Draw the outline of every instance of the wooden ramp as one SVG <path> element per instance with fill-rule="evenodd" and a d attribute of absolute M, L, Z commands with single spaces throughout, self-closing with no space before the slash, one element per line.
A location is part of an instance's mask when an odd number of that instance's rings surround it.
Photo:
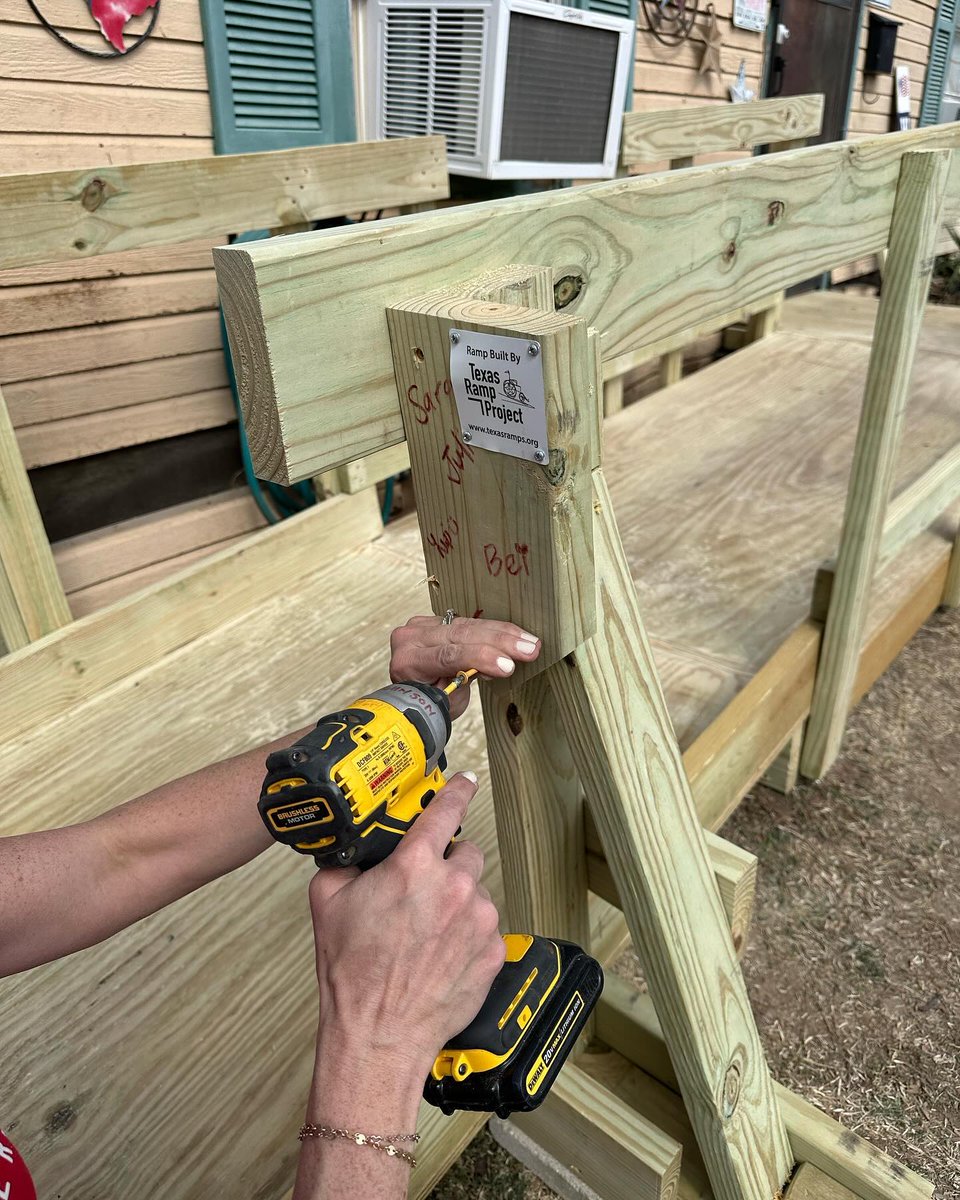
<path fill-rule="evenodd" d="M 787 304 L 786 329 L 607 419 L 604 430 L 606 468 L 621 534 L 651 636 L 677 735 L 686 749 L 809 616 L 816 569 L 836 554 L 877 302 L 817 293 Z M 903 490 L 949 450 L 960 438 L 960 413 L 956 405 L 956 374 L 960 345 L 960 311 L 929 308 L 924 322 L 894 492 Z M 948 556 L 953 530 L 943 521 L 935 534 L 924 535 L 892 564 L 882 604 L 875 606 L 875 627 L 894 601 L 906 599 L 933 563 Z"/>

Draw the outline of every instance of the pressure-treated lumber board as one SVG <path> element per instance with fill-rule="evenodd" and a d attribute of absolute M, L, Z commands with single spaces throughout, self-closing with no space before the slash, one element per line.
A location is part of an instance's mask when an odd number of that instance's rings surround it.
<path fill-rule="evenodd" d="M 812 1164 L 808 1162 L 801 1164 L 785 1193 L 785 1200 L 859 1200 L 856 1193 L 838 1183 Z"/>
<path fill-rule="evenodd" d="M 907 488 L 897 494 L 889 503 L 884 521 L 878 553 L 878 563 L 884 563 L 894 556 L 906 542 L 931 524 L 960 494 L 960 444 L 948 451 L 926 472 Z"/>
<path fill-rule="evenodd" d="M 95 412 L 37 425 L 21 426 L 16 433 L 28 469 L 58 462 L 69 461 L 123 447 L 137 445 L 203 429 L 220 427 L 237 419 L 231 389 L 224 387 L 194 394 L 168 398 L 102 412 Z"/>
<path fill-rule="evenodd" d="M 97 412 L 127 408 L 144 403 L 225 387 L 228 383 L 221 349 L 172 356 L 169 361 L 154 359 L 143 362 L 100 368 L 87 372 L 72 372 L 44 379 L 25 380 L 7 384 L 4 389 L 11 420 L 15 428 L 52 422 Z"/>
<path fill-rule="evenodd" d="M 929 288 L 932 244 L 941 221 L 951 155 L 938 150 L 904 155 L 890 232 L 887 266 L 868 373 L 839 546 L 836 574 L 801 757 L 801 771 L 808 777 L 819 778 L 839 754 L 857 664 L 862 633 L 897 459 L 917 340 Z"/>
<path fill-rule="evenodd" d="M 518 1129 L 532 1136 L 540 1147 L 563 1163 L 605 1200 L 672 1200 L 678 1189 L 682 1146 L 651 1120 L 644 1117 L 574 1063 L 568 1063 L 558 1076 L 541 1108 L 512 1118 Z"/>
<path fill-rule="evenodd" d="M 221 346 L 219 314 L 213 310 L 195 313 L 120 322 L 106 326 L 93 326 L 11 336 L 0 340 L 0 368 L 3 372 L 3 381 L 34 380 L 74 372 L 82 372 L 124 364 L 150 361 L 216 349 Z M 166 370 L 169 364 L 161 364 L 157 369 Z"/>
<path fill-rule="evenodd" d="M 0 289 L 0 326 L 9 335 L 40 332 L 46 330 L 191 312 L 217 307 L 217 293 L 214 273 L 209 270 L 159 273 L 137 277 L 78 281 L 55 284 L 32 285 L 21 288 Z"/>
<path fill-rule="evenodd" d="M 88 259 L 9 269 L 0 271 L 0 287 L 36 284 L 62 283 L 69 280 L 90 279 L 148 274 L 178 270 L 194 270 L 212 266 L 212 249 L 226 240 L 226 234 L 220 234 L 172 246 L 161 246 L 102 254 Z"/>
<path fill-rule="evenodd" d="M 803 731 L 801 725 L 794 732 L 762 776 L 762 781 L 765 786 L 783 794 L 790 794 L 797 785 L 799 774 L 799 759 Z"/>
<path fill-rule="evenodd" d="M 661 1016 L 688 1110 L 716 1197 L 768 1198 L 784 1185 L 793 1166 L 742 977 L 709 867 L 704 841 L 659 685 L 605 485 L 599 472 L 595 473 L 598 633 L 566 660 L 569 670 L 553 676 L 572 751 L 624 908 L 624 913 Z"/>
<path fill-rule="evenodd" d="M 739 955 L 744 948 L 752 916 L 756 889 L 757 861 L 755 856 L 705 829 L 704 834 L 707 850 L 724 913 L 731 933 L 735 949 Z M 587 883 L 591 890 L 613 905 L 619 907 L 619 898 L 611 871 L 603 855 L 603 848 L 588 810 L 585 814 L 585 843 L 587 855 Z"/>
<path fill-rule="evenodd" d="M 449 195 L 442 138 L 428 137 L 326 146 L 116 167 L 0 177 L 0 197 L 8 219 L 0 238 L 0 268 L 75 259 L 106 252 L 187 241 L 200 237 L 338 216 L 372 207 L 392 207 Z"/>
<path fill-rule="evenodd" d="M 615 1051 L 602 1049 L 596 1041 L 578 1060 L 577 1064 L 586 1076 L 610 1092 L 633 1113 L 656 1124 L 665 1134 L 675 1139 L 682 1149 L 680 1197 L 691 1193 L 699 1200 L 713 1195 L 699 1148 L 682 1101 L 676 1093 Z"/>
<path fill-rule="evenodd" d="M 410 469 L 409 455 L 406 444 L 402 442 L 338 468 L 337 479 L 340 490 L 350 494 L 354 494 L 382 480 Z"/>
<path fill-rule="evenodd" d="M 435 612 L 483 613 L 512 621 L 542 638 L 541 652 L 535 664 L 518 664 L 514 679 L 521 681 L 555 663 L 593 632 L 596 617 L 592 554 L 593 528 L 591 472 L 599 460 L 598 419 L 585 402 L 589 395 L 596 404 L 596 380 L 583 323 L 562 314 L 484 300 L 461 300 L 454 291 L 406 301 L 387 310 L 397 387 L 405 401 L 402 412 L 414 476 L 426 566 L 433 583 L 429 595 Z M 550 463 L 541 464 L 472 447 L 459 436 L 460 425 L 449 377 L 452 328 L 512 338 L 521 354 L 535 342 L 543 372 Z M 517 268 L 523 277 L 550 279 L 549 272 Z M 484 292 L 483 285 L 465 285 L 466 295 Z"/>
<path fill-rule="evenodd" d="M 760 145 L 815 136 L 821 132 L 824 97 L 818 94 L 760 100 L 734 106 L 702 107 L 654 112 L 629 112 L 624 114 L 620 160 L 627 167 L 670 160 L 683 156 L 751 149 Z"/>
<path fill-rule="evenodd" d="M 35 500 L 3 398 L 0 392 L 0 653 L 5 649 L 14 650 L 70 621 L 70 614 Z"/>
<path fill-rule="evenodd" d="M 558 275 L 580 275 L 585 285 L 565 311 L 582 317 L 602 331 L 604 357 L 615 357 L 712 320 L 858 254 L 874 252 L 886 243 L 900 158 L 907 149 L 960 145 L 960 129 L 949 125 L 850 143 L 814 147 L 724 165 L 615 181 L 382 222 L 368 229 L 299 235 L 277 242 L 216 249 L 215 260 L 235 361 L 240 363 L 240 393 L 257 471 L 263 478 L 300 479 L 401 440 L 402 431 L 381 312 L 420 287 L 448 287 L 477 269 L 518 261 L 551 264 Z M 303 370 L 304 346 L 329 348 L 318 357 L 311 348 L 312 370 Z M 954 167 L 954 207 L 960 208 L 960 163 Z M 627 263 L 643 263 L 640 282 Z"/>
<path fill-rule="evenodd" d="M 781 316 L 781 331 L 817 336 L 821 339 L 872 342 L 879 305 L 879 298 L 835 290 L 827 292 L 810 292 L 786 299 Z M 920 362 L 930 353 L 960 357 L 960 309 L 955 306 L 928 304 L 924 311 L 923 321 L 918 334 L 917 357 Z"/>
<path fill-rule="evenodd" d="M 960 528 L 958 528 L 951 555 L 946 579 L 942 596 L 942 604 L 947 607 L 955 607 L 960 606 Z"/>
<path fill-rule="evenodd" d="M 99 168 L 106 164 L 121 164 L 212 156 L 215 151 L 212 137 L 174 137 L 150 135 L 121 137 L 110 135 L 72 134 L 68 141 L 56 134 L 32 133 L 6 133 L 0 146 L 0 174 L 21 174 L 28 170 L 47 171 L 54 169 L 68 169 Z"/>
<path fill-rule="evenodd" d="M 171 507 L 58 542 L 53 548 L 56 565 L 65 589 L 69 593 L 169 558 L 263 528 L 265 521 L 247 488 L 237 488 L 225 493 Z"/>
<path fill-rule="evenodd" d="M 934 1189 L 929 1182 L 891 1158 L 785 1087 L 775 1083 L 774 1088 L 784 1117 L 793 1153 L 798 1163 L 809 1162 L 852 1191 L 862 1200 L 930 1200 Z M 598 1006 L 598 1035 L 621 1054 L 671 1088 L 676 1089 L 677 1080 L 651 998 L 616 976 L 610 975 Z"/>

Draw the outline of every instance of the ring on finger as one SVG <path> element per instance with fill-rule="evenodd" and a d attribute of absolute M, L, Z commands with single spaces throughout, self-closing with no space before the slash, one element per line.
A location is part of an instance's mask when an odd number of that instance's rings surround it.
<path fill-rule="evenodd" d="M 447 609 L 441 621 L 441 625 L 447 626 L 451 625 L 456 615 L 454 609 Z"/>

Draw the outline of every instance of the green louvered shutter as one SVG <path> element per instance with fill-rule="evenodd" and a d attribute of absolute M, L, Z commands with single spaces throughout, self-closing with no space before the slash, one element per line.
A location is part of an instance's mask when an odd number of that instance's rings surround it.
<path fill-rule="evenodd" d="M 576 7 L 589 11 L 636 21 L 637 0 L 578 0 Z"/>
<path fill-rule="evenodd" d="M 941 0 L 933 29 L 919 122 L 921 126 L 936 124 L 941 121 L 941 107 L 954 44 L 957 18 L 957 0 Z M 960 65 L 955 68 L 960 73 Z"/>
<path fill-rule="evenodd" d="M 349 0 L 200 0 L 217 153 L 239 153 L 355 140 L 356 135 Z"/>
<path fill-rule="evenodd" d="M 610 16 L 623 18 L 636 22 L 638 0 L 564 0 L 564 3 L 582 10 L 600 13 Z M 633 71 L 628 74 L 624 107 L 628 111 L 632 110 L 633 90 Z"/>

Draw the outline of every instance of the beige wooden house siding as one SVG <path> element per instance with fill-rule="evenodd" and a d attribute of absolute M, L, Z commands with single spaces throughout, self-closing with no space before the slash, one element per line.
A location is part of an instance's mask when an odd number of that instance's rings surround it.
<path fill-rule="evenodd" d="M 78 264 L 0 272 L 0 380 L 28 467 L 32 467 L 223 424 L 233 418 L 222 358 L 210 248 L 219 238 L 203 243 L 100 257 Z M 213 155 L 213 138 L 198 0 L 165 2 L 151 40 L 128 58 L 94 60 L 71 51 L 40 26 L 25 0 L 0 0 L 0 174 Z M 105 50 L 109 44 L 90 29 L 83 4 L 73 0 L 44 0 L 43 13 L 82 45 Z M 147 21 L 139 17 L 129 28 L 142 29 Z"/>

